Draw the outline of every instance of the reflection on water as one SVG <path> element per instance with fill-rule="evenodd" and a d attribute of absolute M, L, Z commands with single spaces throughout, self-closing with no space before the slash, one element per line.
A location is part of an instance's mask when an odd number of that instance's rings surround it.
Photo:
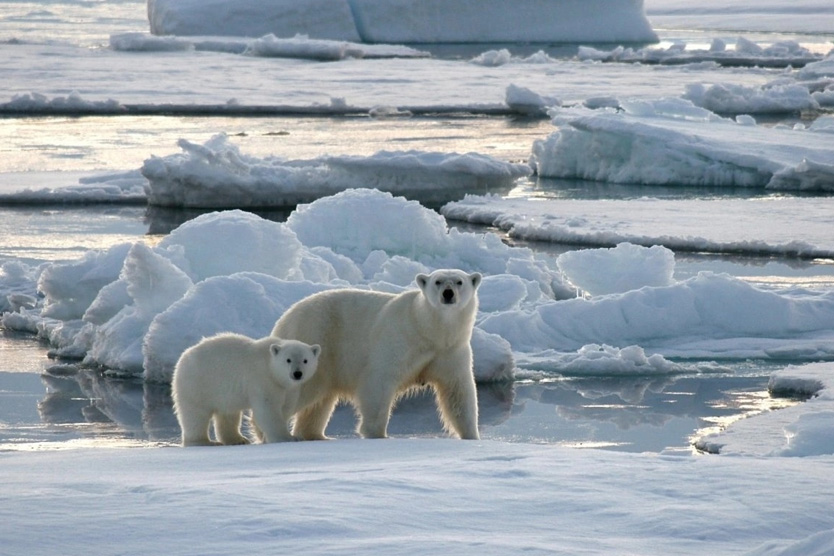
<path fill-rule="evenodd" d="M 55 376 L 48 374 L 0 373 L 0 408 L 0 449 L 59 449 L 67 447 L 91 445 L 100 446 L 142 445 L 175 442 L 179 433 L 170 398 L 170 390 L 167 386 L 143 384 L 140 380 L 109 379 L 94 371 L 82 370 L 70 376 Z M 12 412 L 6 402 L 10 399 L 19 400 L 17 407 Z"/>
<path fill-rule="evenodd" d="M 478 152 L 506 161 L 527 161 L 533 141 L 545 137 L 555 129 L 549 120 L 510 116 L 502 117 L 484 117 L 462 114 L 442 117 L 372 118 L 364 116 L 310 117 L 267 117 L 133 116 L 39 117 L 1 118 L 13 124 L 0 127 L 0 191 L 10 192 L 26 188 L 39 189 L 46 185 L 39 181 L 45 168 L 53 176 L 73 172 L 94 173 L 123 172 L 140 168 L 151 155 L 162 157 L 182 152 L 177 142 L 183 138 L 200 145 L 222 131 L 246 155 L 260 158 L 277 157 L 289 160 L 305 160 L 323 156 L 357 155 L 369 156 L 379 151 Z"/>
<path fill-rule="evenodd" d="M 0 261 L 15 260 L 30 264 L 46 261 L 76 260 L 92 249 L 105 249 L 122 242 L 135 241 L 145 233 L 146 227 L 143 221 L 145 207 L 96 205 L 83 207 L 69 206 L 52 206 L 24 207 L 6 206 L 0 207 Z"/>
<path fill-rule="evenodd" d="M 144 218 L 148 228 L 147 235 L 167 235 L 175 229 L 185 223 L 204 214 L 215 212 L 218 209 L 187 209 L 149 206 L 145 211 Z M 265 209 L 261 210 L 249 208 L 245 210 L 265 219 L 276 222 L 285 222 L 294 208 L 278 209 Z"/>
<path fill-rule="evenodd" d="M 696 377 L 650 377 L 559 379 L 544 381 L 487 384 L 479 386 L 480 427 L 483 438 L 515 442 L 553 443 L 576 447 L 597 447 L 640 452 L 692 452 L 691 444 L 699 430 L 766 409 L 772 401 L 766 393 L 766 377 L 723 376 L 706 378 Z M 0 450 L 57 449 L 78 446 L 176 445 L 180 430 L 174 416 L 169 386 L 103 376 L 100 372 L 61 365 L 50 373 L 0 373 Z M 443 435 L 431 392 L 421 392 L 400 401 L 390 422 L 389 435 L 404 437 L 434 437 Z M 351 406 L 339 405 L 326 432 L 334 438 L 355 437 L 356 420 Z"/>

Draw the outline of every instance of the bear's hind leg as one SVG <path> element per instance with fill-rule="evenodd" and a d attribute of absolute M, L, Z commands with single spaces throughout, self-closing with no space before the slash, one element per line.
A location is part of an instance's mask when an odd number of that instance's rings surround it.
<path fill-rule="evenodd" d="M 324 398 L 309 406 L 296 414 L 293 430 L 293 435 L 297 438 L 305 440 L 326 440 L 325 430 L 338 400 L 337 396 L 330 396 Z"/>
<path fill-rule="evenodd" d="M 225 414 L 215 413 L 214 419 L 215 434 L 218 442 L 224 445 L 236 445 L 249 444 L 249 440 L 241 434 L 240 428 L 242 417 L 242 412 L 234 412 Z"/>
<path fill-rule="evenodd" d="M 216 445 L 217 443 L 210 440 L 209 433 L 209 429 L 211 422 L 211 412 L 193 408 L 188 408 L 180 406 L 177 407 L 176 414 L 182 430 L 182 446 L 203 446 Z"/>
<path fill-rule="evenodd" d="M 395 393 L 386 389 L 381 389 L 377 387 L 368 392 L 360 392 L 358 396 L 357 407 L 360 417 L 360 421 L 358 425 L 358 431 L 363 438 L 387 438 L 387 428 L 394 403 Z"/>
<path fill-rule="evenodd" d="M 261 443 L 265 443 L 265 438 L 263 432 L 259 426 L 252 411 L 250 413 L 248 419 L 249 423 L 248 423 L 250 434 L 250 442 Z"/>

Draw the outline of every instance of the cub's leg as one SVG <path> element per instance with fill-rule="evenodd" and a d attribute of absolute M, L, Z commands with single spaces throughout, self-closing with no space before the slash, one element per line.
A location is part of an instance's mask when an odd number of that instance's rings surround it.
<path fill-rule="evenodd" d="M 234 445 L 249 444 L 249 440 L 241 434 L 240 429 L 242 417 L 242 412 L 234 412 L 225 414 L 215 413 L 214 418 L 215 435 L 218 441 L 224 445 Z"/>
<path fill-rule="evenodd" d="M 260 400 L 253 405 L 252 412 L 252 418 L 255 423 L 255 433 L 260 440 L 265 443 L 272 443 L 292 441 L 295 439 L 289 430 L 287 423 L 287 419 L 279 408 L 269 403 L 269 400 Z"/>
<path fill-rule="evenodd" d="M 296 414 L 293 431 L 293 435 L 297 438 L 305 440 L 326 440 L 325 430 L 337 403 L 338 399 L 336 396 L 328 396 L 308 406 Z"/>

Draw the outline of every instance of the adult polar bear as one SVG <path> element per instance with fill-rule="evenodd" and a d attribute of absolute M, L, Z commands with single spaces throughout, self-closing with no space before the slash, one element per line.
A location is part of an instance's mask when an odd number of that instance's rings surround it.
<path fill-rule="evenodd" d="M 481 282 L 481 274 L 445 269 L 415 276 L 419 289 L 396 294 L 350 289 L 331 290 L 312 295 L 292 306 L 276 323 L 271 335 L 325 346 L 315 375 L 301 387 L 299 402 L 293 434 L 302 439 L 324 439 L 326 427 L 337 402 L 342 398 L 354 404 L 360 416 L 359 433 L 366 438 L 386 438 L 390 415 L 397 398 L 413 387 L 430 385 L 434 388 L 444 429 L 464 439 L 478 439 L 478 408 L 470 342 L 478 305 L 476 291 Z"/>

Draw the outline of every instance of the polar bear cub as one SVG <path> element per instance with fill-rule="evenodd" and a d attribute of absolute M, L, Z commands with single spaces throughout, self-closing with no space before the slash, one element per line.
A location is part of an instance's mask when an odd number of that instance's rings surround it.
<path fill-rule="evenodd" d="M 324 439 L 326 426 L 339 399 L 350 400 L 355 406 L 360 418 L 358 432 L 365 438 L 386 438 L 390 414 L 397 399 L 411 388 L 429 385 L 434 388 L 440 416 L 446 430 L 465 439 L 478 439 L 478 409 L 470 343 L 478 305 L 476 291 L 481 282 L 480 273 L 468 274 L 459 270 L 438 270 L 428 275 L 419 273 L 415 278 L 419 289 L 396 294 L 350 289 L 331 290 L 315 294 L 296 303 L 279 319 L 272 331 L 273 336 L 326 345 L 328 350 L 320 359 L 317 374 L 302 386 L 293 433 L 303 439 Z"/>
<path fill-rule="evenodd" d="M 243 412 L 251 408 L 254 434 L 260 440 L 268 443 L 295 440 L 288 428 L 288 421 L 296 411 L 300 386 L 315 375 L 321 350 L 319 345 L 310 345 L 294 340 L 285 340 L 271 336 L 255 340 L 239 334 L 223 333 L 202 340 L 184 352 L 175 367 L 172 383 L 172 394 L 175 412 L 182 430 L 182 446 L 250 443 L 240 430 Z M 209 428 L 213 419 L 216 441 L 210 441 Z"/>

